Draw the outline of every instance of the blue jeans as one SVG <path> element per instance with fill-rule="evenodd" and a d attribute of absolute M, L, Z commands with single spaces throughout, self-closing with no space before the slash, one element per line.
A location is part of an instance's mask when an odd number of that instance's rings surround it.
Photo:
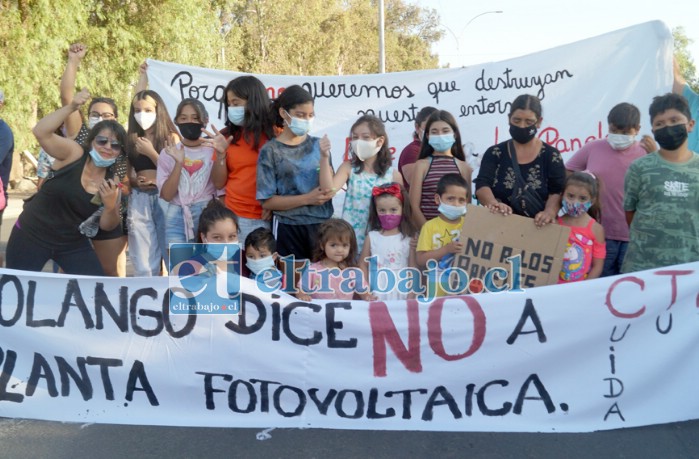
<path fill-rule="evenodd" d="M 243 217 L 238 217 L 238 240 L 241 247 L 245 247 L 245 240 L 250 233 L 254 230 L 261 227 L 267 229 L 271 229 L 271 222 L 266 220 L 258 219 L 251 219 Z"/>
<path fill-rule="evenodd" d="M 159 198 L 158 190 L 151 192 L 143 192 L 134 188 L 129 196 L 128 219 L 128 253 L 134 268 L 134 276 L 139 277 L 146 277 L 159 276 L 161 272 L 161 260 L 167 256 L 167 247 L 165 241 L 165 221 L 163 207 L 168 203 Z"/>
<path fill-rule="evenodd" d="M 601 277 L 617 275 L 621 273 L 621 269 L 628 245 L 628 241 L 621 241 L 609 239 L 606 239 L 606 255 L 603 270 Z"/>
<path fill-rule="evenodd" d="M 201 201 L 190 205 L 190 209 L 193 222 L 194 236 L 191 240 L 187 238 L 185 230 L 183 210 L 181 206 L 169 203 L 165 203 L 164 211 L 165 217 L 165 236 L 167 248 L 172 243 L 196 242 L 198 235 L 199 220 L 202 212 L 207 205 L 209 201 Z"/>

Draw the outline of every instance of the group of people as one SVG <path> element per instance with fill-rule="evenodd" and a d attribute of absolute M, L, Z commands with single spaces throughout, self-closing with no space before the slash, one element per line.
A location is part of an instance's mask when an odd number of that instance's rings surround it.
<path fill-rule="evenodd" d="M 315 116 L 313 96 L 301 86 L 292 85 L 271 102 L 264 84 L 254 76 L 241 76 L 229 82 L 224 91 L 225 127 L 211 126 L 205 106 L 196 99 L 182 99 L 172 120 L 159 94 L 147 89 L 146 64 L 140 66 L 141 77 L 128 114 L 128 131 L 119 124 L 116 105 L 110 98 L 91 97 L 86 89 L 75 93 L 75 77 L 87 48 L 77 43 L 71 46 L 61 85 L 63 107 L 40 120 L 33 130 L 47 161 L 40 189 L 26 204 L 12 231 L 7 248 L 7 268 L 39 271 L 51 259 L 67 274 L 124 275 L 126 246 L 137 277 L 164 274 L 171 242 L 239 242 L 244 247 L 246 272 L 253 277 L 269 269 L 288 274 L 281 262 L 307 266 L 300 275 L 282 280 L 301 299 L 326 298 L 409 299 L 411 292 L 358 290 L 341 275 L 346 268 L 358 268 L 370 279 L 370 269 L 425 269 L 431 260 L 438 264 L 464 249 L 463 219 L 472 200 L 472 170 L 466 161 L 461 133 L 453 114 L 427 106 L 416 115 L 414 140 L 403 151 L 395 169 L 384 122 L 370 114 L 359 117 L 350 128 L 349 159 L 334 169 L 329 138 L 309 135 Z M 559 151 L 536 136 L 544 116 L 538 97 L 524 94 L 512 101 L 508 118 L 510 139 L 487 149 L 474 182 L 476 202 L 505 218 L 512 213 L 531 218 L 535 226 L 558 224 L 572 228 L 559 283 L 699 260 L 699 157 L 687 138 L 697 139 L 688 100 L 674 93 L 656 97 L 649 108 L 654 139 L 635 140 L 640 128 L 640 110 L 623 102 L 608 112 L 609 136 L 586 144 L 565 164 Z M 336 212 L 331 200 L 340 189 L 345 190 L 343 207 Z M 80 111 L 87 104 L 87 124 Z"/>

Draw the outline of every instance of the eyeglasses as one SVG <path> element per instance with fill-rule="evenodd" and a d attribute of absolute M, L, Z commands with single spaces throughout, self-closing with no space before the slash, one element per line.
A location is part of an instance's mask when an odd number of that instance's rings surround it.
<path fill-rule="evenodd" d="M 118 152 L 121 151 L 121 144 L 117 141 L 115 140 L 110 143 L 110 139 L 108 137 L 102 136 L 96 136 L 95 139 L 95 143 L 99 146 L 103 147 L 109 144 L 112 151 Z"/>
<path fill-rule="evenodd" d="M 90 118 L 100 118 L 104 120 L 108 120 L 113 119 L 115 118 L 114 114 L 109 112 L 100 113 L 98 112 L 92 111 L 88 114 Z"/>

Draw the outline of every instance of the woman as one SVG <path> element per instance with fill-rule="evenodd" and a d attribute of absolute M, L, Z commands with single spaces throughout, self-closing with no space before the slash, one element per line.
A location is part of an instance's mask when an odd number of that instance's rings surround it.
<path fill-rule="evenodd" d="M 108 232 L 100 230 L 92 239 L 92 243 L 106 275 L 113 276 L 126 277 L 126 249 L 127 241 L 126 214 L 128 205 L 129 183 L 127 174 L 128 168 L 126 155 L 120 155 L 113 167 L 118 179 L 122 184 L 122 199 L 120 206 L 123 224 Z M 88 122 L 86 126 L 79 111 L 72 112 L 66 120 L 63 128 L 65 136 L 83 145 L 91 129 L 99 122 L 105 120 L 118 120 L 118 109 L 113 99 L 102 97 L 93 97 L 88 106 Z M 73 100 L 75 89 L 75 82 L 78 69 L 87 52 L 87 46 L 81 43 L 75 43 L 70 46 L 68 54 L 68 61 L 60 83 L 60 93 L 62 105 L 68 105 Z"/>
<path fill-rule="evenodd" d="M 212 173 L 212 180 L 217 189 L 225 189 L 225 204 L 239 217 L 239 238 L 242 242 L 250 232 L 259 227 L 270 229 L 271 212 L 263 209 L 256 197 L 256 187 L 257 163 L 260 149 L 269 139 L 273 138 L 273 127 L 269 111 L 270 101 L 265 87 L 261 81 L 252 76 L 241 76 L 229 82 L 226 88 L 223 101 L 225 105 L 227 115 L 226 128 L 213 139 L 216 156 Z"/>
<path fill-rule="evenodd" d="M 560 198 L 565 178 L 565 169 L 559 150 L 535 137 L 542 120 L 542 108 L 538 98 L 531 95 L 520 95 L 512 102 L 509 119 L 511 139 L 489 148 L 484 154 L 478 176 L 475 181 L 477 198 L 481 204 L 489 208 L 492 212 L 507 215 L 512 213 L 533 218 L 536 225 L 541 226 L 554 222 L 560 207 Z"/>
<path fill-rule="evenodd" d="M 90 131 L 84 147 L 69 139 L 59 136 L 55 132 L 70 114 L 78 110 L 89 98 L 88 90 L 84 89 L 77 94 L 72 102 L 39 121 L 33 131 L 42 148 L 55 159 L 50 173 L 42 187 L 25 205 L 10 235 L 7 250 L 7 268 L 40 272 L 48 260 L 53 259 L 67 274 L 103 275 L 103 270 L 86 234 L 85 223 L 93 216 L 97 219 L 99 228 L 105 231 L 111 231 L 121 223 L 119 208 L 120 193 L 119 186 L 112 178 L 114 161 L 122 154 L 126 136 L 124 129 L 114 120 L 101 121 Z M 95 213 L 101 208 L 101 214 Z"/>
<path fill-rule="evenodd" d="M 128 209 L 129 229 L 128 233 L 130 258 L 134 267 L 135 277 L 148 277 L 161 275 L 162 260 L 167 258 L 167 246 L 165 240 L 165 222 L 163 208 L 167 206 L 166 202 L 161 202 L 156 182 L 156 166 L 159 156 L 168 141 L 175 143 L 179 142 L 176 128 L 169 116 L 164 102 L 156 92 L 144 89 L 136 94 L 131 105 L 128 126 L 127 148 L 131 170 L 129 175 L 132 186 Z"/>

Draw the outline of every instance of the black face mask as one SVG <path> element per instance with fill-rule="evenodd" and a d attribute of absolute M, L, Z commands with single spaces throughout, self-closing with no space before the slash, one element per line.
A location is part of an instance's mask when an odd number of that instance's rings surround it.
<path fill-rule="evenodd" d="M 676 150 L 684 143 L 688 136 L 687 128 L 685 124 L 678 124 L 674 125 L 668 126 L 653 131 L 654 137 L 656 141 L 663 150 Z"/>
<path fill-rule="evenodd" d="M 203 125 L 199 123 L 181 123 L 176 125 L 179 128 L 180 132 L 185 139 L 192 141 L 198 140 L 201 137 Z"/>
<path fill-rule="evenodd" d="M 525 127 L 519 127 L 510 123 L 509 132 L 513 140 L 517 141 L 518 143 L 525 144 L 532 140 L 535 136 L 537 132 L 537 128 L 535 126 Z"/>

